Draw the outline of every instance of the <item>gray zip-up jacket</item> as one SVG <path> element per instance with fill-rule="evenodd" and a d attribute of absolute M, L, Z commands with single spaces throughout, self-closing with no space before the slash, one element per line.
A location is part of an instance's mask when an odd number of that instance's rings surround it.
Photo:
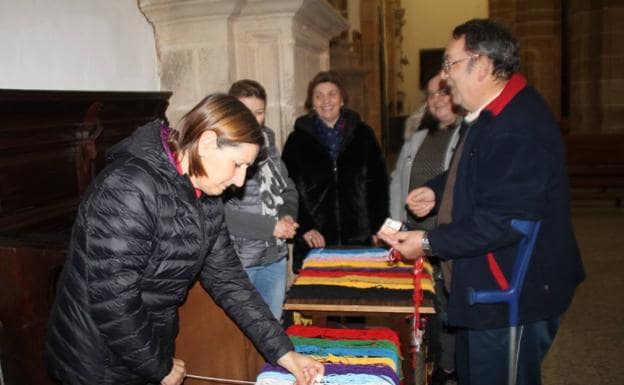
<path fill-rule="evenodd" d="M 288 173 L 276 146 L 274 131 L 264 126 L 263 130 L 267 139 L 268 151 L 267 159 L 262 162 L 252 171 L 243 187 L 225 198 L 225 207 L 226 221 L 232 242 L 245 268 L 271 264 L 287 256 L 288 252 L 287 245 L 282 241 L 278 241 L 273 235 L 275 225 L 280 218 L 289 215 L 296 220 L 298 207 L 298 195 L 293 181 L 288 177 Z M 263 214 L 263 199 L 270 207 L 274 203 L 276 197 L 281 197 L 282 203 L 276 205 L 275 215 Z M 270 182 L 270 191 L 261 192 L 261 180 L 267 175 L 274 176 Z M 270 170 L 262 170 L 262 168 L 270 168 Z"/>

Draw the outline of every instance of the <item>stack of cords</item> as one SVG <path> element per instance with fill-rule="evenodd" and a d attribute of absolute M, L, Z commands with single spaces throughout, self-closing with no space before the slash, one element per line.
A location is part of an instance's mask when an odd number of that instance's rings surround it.
<path fill-rule="evenodd" d="M 388 262 L 388 250 L 380 248 L 370 248 L 366 249 L 312 249 L 305 260 L 298 276 L 288 294 L 291 299 L 311 298 L 318 299 L 356 299 L 365 298 L 373 300 L 396 301 L 405 301 L 413 298 L 414 286 L 413 263 L 400 261 Z M 433 286 L 430 274 L 433 270 L 428 262 L 424 262 L 423 271 L 428 272 L 428 276 L 423 274 L 419 275 L 419 288 L 433 296 Z"/>
<path fill-rule="evenodd" d="M 371 329 L 337 329 L 314 327 L 292 326 L 286 331 L 295 346 L 295 350 L 301 353 L 310 354 L 325 364 L 325 375 L 322 380 L 322 384 L 343 385 L 400 385 L 401 371 L 401 358 L 398 337 L 395 332 L 387 328 Z M 279 367 L 267 363 L 262 369 L 257 379 L 257 385 L 280 385 L 292 384 L 294 377 Z"/>

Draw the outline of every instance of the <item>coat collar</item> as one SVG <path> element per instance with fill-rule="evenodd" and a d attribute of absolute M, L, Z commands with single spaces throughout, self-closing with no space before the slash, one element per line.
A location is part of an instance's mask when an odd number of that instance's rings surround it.
<path fill-rule="evenodd" d="M 520 73 L 515 73 L 510 79 L 507 83 L 502 91 L 498 97 L 488 104 L 485 109 L 491 113 L 494 117 L 498 115 L 513 98 L 522 90 L 527 86 L 527 81 Z"/>
<path fill-rule="evenodd" d="M 344 130 L 343 147 L 347 145 L 353 138 L 355 129 L 359 124 L 361 120 L 359 114 L 347 108 L 343 108 L 341 112 L 341 119 L 344 119 Z M 315 139 L 315 140 L 319 145 L 323 145 L 320 139 L 317 135 L 314 127 L 317 117 L 315 113 L 309 113 L 298 118 L 295 124 L 295 130 L 300 130 L 308 134 Z"/>

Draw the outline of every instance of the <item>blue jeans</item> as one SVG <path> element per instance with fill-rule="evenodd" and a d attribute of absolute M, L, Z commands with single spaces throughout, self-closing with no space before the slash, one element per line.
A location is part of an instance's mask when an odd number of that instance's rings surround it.
<path fill-rule="evenodd" d="M 281 319 L 283 304 L 285 296 L 287 273 L 287 258 L 285 257 L 278 261 L 268 265 L 244 268 L 250 280 L 269 307 L 274 316 L 278 321 Z"/>
<path fill-rule="evenodd" d="M 482 330 L 458 329 L 456 335 L 456 367 L 459 385 L 507 385 L 508 361 L 509 328 Z M 560 319 L 557 317 L 553 319 L 535 322 L 518 326 L 519 350 L 517 380 L 517 385 L 541 385 L 541 364 L 554 339 L 559 326 Z"/>

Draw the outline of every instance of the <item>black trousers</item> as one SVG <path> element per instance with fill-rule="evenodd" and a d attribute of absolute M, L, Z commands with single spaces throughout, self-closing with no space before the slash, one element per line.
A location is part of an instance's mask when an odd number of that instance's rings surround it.
<path fill-rule="evenodd" d="M 482 330 L 458 329 L 456 335 L 456 367 L 459 385 L 502 385 L 507 384 L 508 366 L 509 328 Z M 560 319 L 556 318 L 518 326 L 519 347 L 517 385 L 541 385 L 541 364 L 553 341 L 559 327 Z"/>

